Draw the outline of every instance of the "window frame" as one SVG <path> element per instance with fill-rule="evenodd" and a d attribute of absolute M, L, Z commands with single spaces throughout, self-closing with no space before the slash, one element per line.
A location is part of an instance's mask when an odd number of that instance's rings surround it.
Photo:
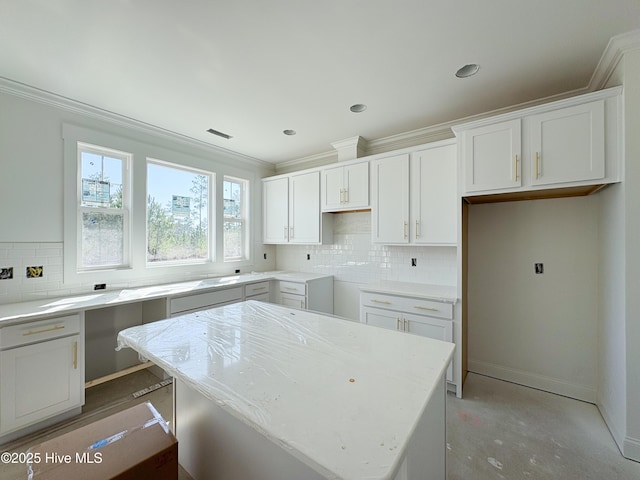
<path fill-rule="evenodd" d="M 256 223 L 262 218 L 253 214 L 259 207 L 252 192 L 265 172 L 259 166 L 239 165 L 237 156 L 196 145 L 184 144 L 156 136 L 146 136 L 112 125 L 101 130 L 68 123 L 62 123 L 63 171 L 64 188 L 62 192 L 63 249 L 62 278 L 61 288 L 68 288 L 72 291 L 92 292 L 95 284 L 107 283 L 107 289 L 165 283 L 232 274 L 241 268 L 245 271 L 253 270 L 255 245 L 253 235 L 261 229 Z M 146 158 L 161 159 L 172 159 L 169 163 L 192 170 L 201 170 L 215 175 L 211 187 L 210 211 L 209 215 L 211 250 L 211 260 L 206 262 L 155 265 L 146 267 L 146 241 L 147 237 Z M 128 267 L 77 271 L 78 243 L 78 142 L 132 154 L 130 168 L 129 255 L 130 263 Z M 224 262 L 223 239 L 223 180 L 225 176 L 240 178 L 248 182 L 249 195 L 246 200 L 246 206 L 251 217 L 247 221 L 249 233 L 246 246 L 246 259 L 233 262 Z"/>
<path fill-rule="evenodd" d="M 208 222 L 207 235 L 207 254 L 206 258 L 187 260 L 183 259 L 179 260 L 171 260 L 154 262 L 150 262 L 148 258 L 148 247 L 149 229 L 148 216 L 149 212 L 148 205 L 148 201 L 145 201 L 145 226 L 146 230 L 145 239 L 145 268 L 152 269 L 165 266 L 193 265 L 200 264 L 215 264 L 216 260 L 216 239 L 215 216 L 214 214 L 216 201 L 216 172 L 205 170 L 151 157 L 147 157 L 145 161 L 145 169 L 147 173 L 145 176 L 145 199 L 148 199 L 149 191 L 148 166 L 151 164 L 206 176 L 208 178 L 207 213 Z"/>
<path fill-rule="evenodd" d="M 77 241 L 78 245 L 76 263 L 76 269 L 77 273 L 131 268 L 131 217 L 130 213 L 131 205 L 131 169 L 133 154 L 115 149 L 77 141 L 77 187 L 76 191 L 77 197 L 77 213 L 76 217 L 77 225 Z M 83 206 L 82 192 L 83 188 L 82 181 L 82 156 L 85 152 L 118 159 L 122 161 L 122 209 L 115 209 L 108 207 L 97 207 Z M 90 266 L 83 266 L 83 214 L 91 212 L 116 216 L 122 216 L 123 228 L 122 262 L 118 264 L 109 264 Z"/>
<path fill-rule="evenodd" d="M 241 186 L 241 217 L 229 217 L 224 215 L 224 195 L 223 198 L 223 220 L 222 224 L 223 228 L 222 240 L 223 250 L 223 262 L 228 263 L 234 263 L 250 261 L 249 241 L 251 232 L 250 221 L 250 211 L 249 207 L 250 189 L 250 180 L 236 176 L 224 175 L 222 180 L 223 182 L 223 192 L 225 182 L 235 183 Z M 241 239 L 242 245 L 241 244 L 242 255 L 238 257 L 226 257 L 224 253 L 225 241 L 226 237 L 224 227 L 227 222 L 240 222 L 242 225 Z"/>

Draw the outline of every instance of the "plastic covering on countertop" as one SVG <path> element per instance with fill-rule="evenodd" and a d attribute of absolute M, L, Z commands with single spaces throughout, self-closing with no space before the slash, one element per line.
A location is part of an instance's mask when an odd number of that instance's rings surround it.
<path fill-rule="evenodd" d="M 329 478 L 349 478 L 355 464 L 359 466 L 359 478 L 384 478 L 398 468 L 402 452 L 433 391 L 441 380 L 453 353 L 453 344 L 369 326 L 348 320 L 256 301 L 247 301 L 129 328 L 118 333 L 118 349 L 130 347 L 268 438 L 310 463 Z"/>

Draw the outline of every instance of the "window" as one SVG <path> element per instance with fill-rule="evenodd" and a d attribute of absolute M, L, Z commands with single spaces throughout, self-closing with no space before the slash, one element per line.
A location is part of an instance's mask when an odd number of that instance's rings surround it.
<path fill-rule="evenodd" d="M 210 229 L 210 186 L 212 182 L 212 174 L 155 160 L 147 160 L 147 263 L 154 264 L 171 262 L 178 263 L 199 262 L 211 260 Z"/>
<path fill-rule="evenodd" d="M 223 188 L 224 214 L 223 238 L 224 248 L 224 261 L 236 261 L 248 258 L 247 249 L 248 228 L 247 227 L 247 199 L 248 181 L 241 179 L 229 177 L 224 177 Z"/>
<path fill-rule="evenodd" d="M 79 143 L 78 148 L 79 177 L 78 212 L 78 232 L 80 248 L 78 252 L 78 271 L 83 271 L 99 269 L 125 267 L 129 265 L 129 171 L 131 159 L 130 154 L 92 145 Z"/>

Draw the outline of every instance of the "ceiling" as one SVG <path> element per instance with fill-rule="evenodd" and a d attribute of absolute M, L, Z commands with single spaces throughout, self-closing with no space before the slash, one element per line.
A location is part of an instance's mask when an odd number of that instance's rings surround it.
<path fill-rule="evenodd" d="M 378 139 L 573 90 L 586 88 L 610 37 L 640 28 L 640 1 L 636 0 L 227 0 L 111 0 L 107 2 L 80 0 L 0 0 L 0 76 L 274 164 L 331 151 L 332 142 L 360 135 L 367 140 Z M 480 70 L 474 77 L 459 79 L 453 73 L 466 63 L 479 63 Z M 209 127 L 233 136 L 229 140 L 205 132 Z M 362 113 L 349 112 L 350 105 L 364 103 L 368 108 Z M 297 131 L 295 137 L 282 134 L 285 128 Z"/>

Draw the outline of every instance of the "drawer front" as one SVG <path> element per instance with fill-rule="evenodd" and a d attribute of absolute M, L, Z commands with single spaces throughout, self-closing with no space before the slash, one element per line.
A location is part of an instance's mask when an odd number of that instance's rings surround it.
<path fill-rule="evenodd" d="M 279 286 L 280 292 L 298 295 L 306 295 L 306 283 L 299 283 L 284 281 L 280 281 Z"/>
<path fill-rule="evenodd" d="M 361 295 L 361 303 L 365 306 L 397 310 L 418 315 L 425 315 L 452 320 L 453 316 L 453 304 L 416 298 L 395 296 L 393 295 L 364 292 Z"/>
<path fill-rule="evenodd" d="M 0 347 L 4 349 L 21 345 L 24 345 L 76 334 L 80 332 L 81 323 L 80 314 L 75 314 L 66 316 L 13 325 L 0 329 Z"/>
<path fill-rule="evenodd" d="M 170 304 L 170 313 L 172 314 L 194 310 L 228 302 L 241 301 L 243 296 L 243 288 L 242 286 L 222 290 L 180 297 L 171 299 Z"/>
<path fill-rule="evenodd" d="M 269 281 L 262 282 L 245 285 L 245 297 L 251 297 L 256 295 L 269 294 Z"/>
<path fill-rule="evenodd" d="M 269 302 L 270 300 L 270 298 L 269 293 L 261 293 L 263 294 L 259 294 L 249 297 L 247 297 L 247 300 L 252 300 L 265 302 Z"/>

